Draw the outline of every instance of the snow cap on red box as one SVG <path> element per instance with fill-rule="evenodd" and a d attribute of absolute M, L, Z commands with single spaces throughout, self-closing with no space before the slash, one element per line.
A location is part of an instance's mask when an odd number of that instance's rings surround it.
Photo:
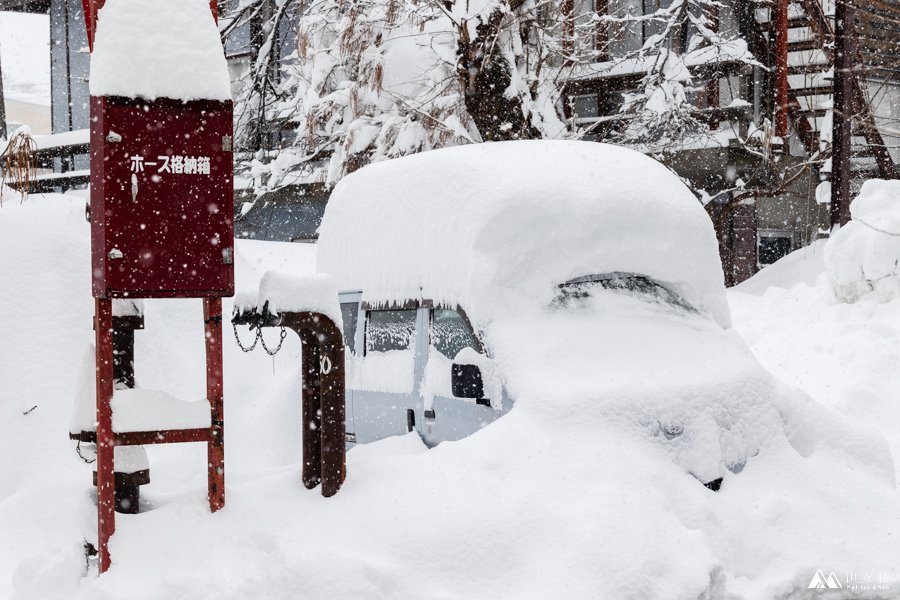
<path fill-rule="evenodd" d="M 214 100 L 223 101 L 231 99 L 229 72 L 220 37 L 208 0 L 107 0 L 99 11 L 91 61 L 90 92 L 92 96 L 118 96 L 151 100 L 162 97 L 180 100 Z"/>

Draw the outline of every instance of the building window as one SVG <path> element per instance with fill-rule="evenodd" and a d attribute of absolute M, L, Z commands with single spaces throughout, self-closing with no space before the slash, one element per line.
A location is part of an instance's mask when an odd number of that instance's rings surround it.
<path fill-rule="evenodd" d="M 772 264 L 776 262 L 788 254 L 793 250 L 793 233 L 790 231 L 774 230 L 760 230 L 758 234 L 758 264 L 760 267 Z"/>
<path fill-rule="evenodd" d="M 582 125 L 594 123 L 601 115 L 600 112 L 599 95 L 595 94 L 583 95 L 573 96 L 571 100 L 573 113 L 576 124 Z"/>

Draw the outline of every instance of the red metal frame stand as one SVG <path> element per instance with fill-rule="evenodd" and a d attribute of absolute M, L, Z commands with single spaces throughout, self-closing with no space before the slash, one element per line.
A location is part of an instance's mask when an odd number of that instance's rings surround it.
<path fill-rule="evenodd" d="M 208 442 L 208 498 L 211 511 L 214 512 L 224 507 L 225 500 L 224 483 L 224 417 L 223 394 L 223 357 L 222 334 L 222 302 L 220 298 L 204 298 L 204 316 L 206 339 L 206 361 L 207 395 L 211 408 L 211 426 Z"/>
<path fill-rule="evenodd" d="M 112 301 L 108 299 L 95 299 L 96 380 L 97 491 L 98 495 L 98 536 L 99 568 L 101 573 L 106 571 L 110 565 L 108 542 L 115 530 L 115 503 L 114 470 L 115 437 L 112 428 L 112 417 L 111 402 L 114 390 L 113 383 L 113 342 Z"/>
<path fill-rule="evenodd" d="M 206 363 L 206 389 L 211 411 L 211 424 L 210 428 L 156 431 L 114 432 L 112 426 L 112 412 L 111 403 L 114 391 L 113 374 L 113 334 L 112 301 L 108 299 L 95 299 L 96 376 L 98 531 L 99 571 L 103 574 L 111 565 L 108 543 L 115 530 L 115 515 L 114 458 L 116 446 L 188 442 L 207 442 L 208 500 L 212 513 L 223 508 L 225 503 L 224 470 L 223 350 L 222 339 L 222 302 L 220 298 L 204 298 L 204 312 Z"/>

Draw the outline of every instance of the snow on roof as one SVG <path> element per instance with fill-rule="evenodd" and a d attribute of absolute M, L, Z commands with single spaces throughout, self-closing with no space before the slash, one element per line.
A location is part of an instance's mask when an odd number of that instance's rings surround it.
<path fill-rule="evenodd" d="M 709 219 L 701 205 L 674 173 L 653 159 L 631 150 L 604 144 L 570 141 L 520 141 L 452 147 L 374 164 L 343 179 L 334 189 L 319 231 L 318 271 L 334 275 L 341 290 L 362 289 L 366 301 L 377 303 L 424 298 L 449 306 L 460 305 L 481 324 L 502 308 L 501 294 L 518 303 L 522 294 L 549 303 L 559 284 L 580 276 L 620 271 L 644 274 L 670 287 L 695 307 L 727 327 L 730 323 L 716 239 Z"/>
<path fill-rule="evenodd" d="M 90 91 L 92 96 L 121 96 L 151 100 L 161 97 L 184 100 L 230 100 L 230 80 L 225 57 L 218 31 L 206 0 L 108 0 L 99 12 L 91 63 Z"/>
<path fill-rule="evenodd" d="M 658 59 L 657 54 L 649 54 L 625 59 L 574 66 L 570 78 L 573 80 L 602 79 L 636 75 L 644 75 L 653 68 Z M 748 49 L 746 41 L 741 39 L 735 39 L 727 41 L 715 46 L 704 46 L 685 53 L 683 57 L 684 65 L 688 67 L 698 67 L 726 62 L 745 63 L 756 63 L 755 59 Z"/>

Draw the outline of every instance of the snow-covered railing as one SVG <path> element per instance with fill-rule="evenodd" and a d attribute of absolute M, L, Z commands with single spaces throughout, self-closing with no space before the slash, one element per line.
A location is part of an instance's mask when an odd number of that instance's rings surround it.
<path fill-rule="evenodd" d="M 63 166 L 70 166 L 76 156 L 84 156 L 86 161 L 89 151 L 89 130 L 82 129 L 57 134 L 34 136 L 33 164 L 35 169 L 44 170 L 50 170 L 55 169 L 55 163 L 58 158 Z M 88 184 L 90 180 L 90 173 L 88 169 L 76 169 L 59 172 L 40 172 L 28 180 L 28 190 L 19 191 L 36 193 L 47 192 L 57 188 L 69 189 Z M 4 157 L 9 144 L 9 140 L 0 140 L 0 160 Z"/>

